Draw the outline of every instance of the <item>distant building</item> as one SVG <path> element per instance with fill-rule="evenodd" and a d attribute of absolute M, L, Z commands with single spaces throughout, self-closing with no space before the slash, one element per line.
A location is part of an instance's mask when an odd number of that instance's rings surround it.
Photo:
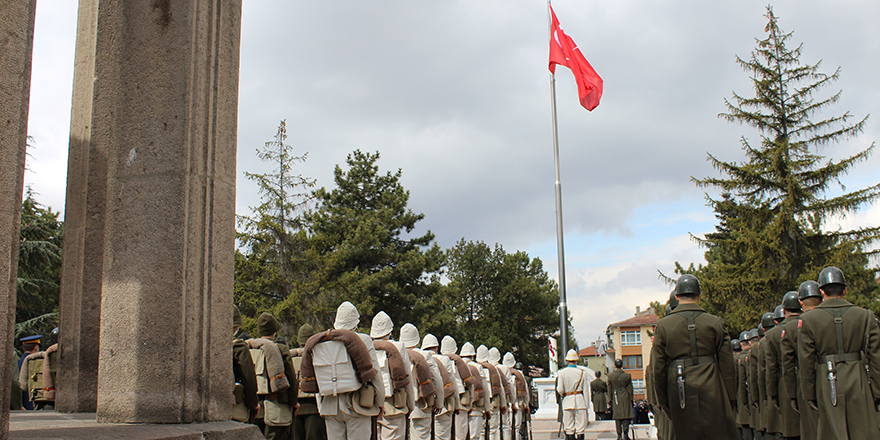
<path fill-rule="evenodd" d="M 634 400 L 638 401 L 646 398 L 645 377 L 645 369 L 649 361 L 656 324 L 659 319 L 651 309 L 643 311 L 637 306 L 635 315 L 628 319 L 610 324 L 606 330 L 607 342 L 605 361 L 608 369 L 613 369 L 614 359 L 623 359 L 623 369 L 632 375 L 634 391 Z"/>
<path fill-rule="evenodd" d="M 593 342 L 591 346 L 583 349 L 579 350 L 580 364 L 586 366 L 595 371 L 600 371 L 605 375 L 608 371 L 606 364 L 606 360 L 605 353 L 600 349 L 601 345 L 599 344 L 605 341 L 596 341 L 598 342 Z"/>

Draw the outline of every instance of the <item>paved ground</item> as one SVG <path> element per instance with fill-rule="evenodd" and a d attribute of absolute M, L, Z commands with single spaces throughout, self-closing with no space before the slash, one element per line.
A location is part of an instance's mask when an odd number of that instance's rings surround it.
<path fill-rule="evenodd" d="M 66 414 L 50 411 L 10 411 L 10 439 L 38 439 L 45 440 L 66 439 L 118 439 L 141 440 L 168 439 L 193 440 L 231 440 L 262 439 L 263 437 L 256 426 L 232 422 L 221 422 L 197 424 L 171 425 L 139 424 L 97 424 L 94 413 Z"/>
<path fill-rule="evenodd" d="M 534 420 L 532 423 L 532 440 L 544 440 L 564 438 L 564 434 L 560 434 L 560 424 L 555 420 Z M 616 439 L 617 435 L 614 421 L 592 421 L 588 426 L 584 440 L 611 439 Z M 632 439 L 646 440 L 657 439 L 649 436 L 649 425 L 633 425 L 633 430 L 630 435 Z"/>

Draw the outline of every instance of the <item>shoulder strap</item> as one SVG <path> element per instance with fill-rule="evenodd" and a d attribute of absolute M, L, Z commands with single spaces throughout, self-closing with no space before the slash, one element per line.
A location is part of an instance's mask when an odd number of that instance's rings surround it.
<path fill-rule="evenodd" d="M 695 318 L 700 314 L 704 312 L 701 311 L 683 311 L 679 312 L 683 317 L 687 319 L 688 324 L 687 328 L 688 328 L 690 340 L 691 350 L 691 354 L 692 360 L 695 365 L 699 363 L 699 357 L 697 349 Z"/>
<path fill-rule="evenodd" d="M 831 314 L 834 318 L 833 320 L 835 324 L 835 330 L 837 338 L 837 342 L 838 354 L 844 354 L 844 338 L 843 323 L 842 316 L 847 310 L 850 306 L 844 306 L 846 307 L 832 308 L 820 308 L 823 310 Z"/>

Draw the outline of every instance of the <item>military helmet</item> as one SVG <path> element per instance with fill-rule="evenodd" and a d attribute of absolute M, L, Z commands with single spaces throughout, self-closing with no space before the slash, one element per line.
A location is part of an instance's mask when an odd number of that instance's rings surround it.
<path fill-rule="evenodd" d="M 784 309 L 794 311 L 801 311 L 801 305 L 798 296 L 798 292 L 793 291 L 789 291 L 784 295 L 782 303 Z"/>
<path fill-rule="evenodd" d="M 670 294 L 669 299 L 667 303 L 667 307 L 669 308 L 668 314 L 677 307 L 678 307 L 679 303 L 678 299 L 676 297 L 676 290 L 673 290 Z"/>
<path fill-rule="evenodd" d="M 750 338 L 750 332 L 747 330 L 745 330 L 740 333 L 739 338 L 740 341 L 748 341 Z"/>
<path fill-rule="evenodd" d="M 754 339 L 756 339 L 760 337 L 759 334 L 759 330 L 758 328 L 754 328 L 749 331 L 749 340 Z"/>
<path fill-rule="evenodd" d="M 780 304 L 780 305 L 776 306 L 773 313 L 773 319 L 774 321 L 779 320 L 783 320 L 785 316 L 784 315 L 784 306 Z"/>
<path fill-rule="evenodd" d="M 731 342 L 733 351 L 738 351 L 736 352 L 742 351 L 742 347 L 741 343 L 739 339 L 732 339 Z"/>
<path fill-rule="evenodd" d="M 665 307 L 665 316 L 667 316 L 671 314 L 673 309 L 672 308 L 668 303 Z"/>
<path fill-rule="evenodd" d="M 798 291 L 798 299 L 801 300 L 812 297 L 821 298 L 822 296 L 817 282 L 812 280 L 808 280 L 800 284 Z"/>
<path fill-rule="evenodd" d="M 825 268 L 819 273 L 818 282 L 819 287 L 823 288 L 828 285 L 833 284 L 840 284 L 846 287 L 846 284 L 843 272 L 835 266 L 830 266 Z"/>
<path fill-rule="evenodd" d="M 676 294 L 679 295 L 700 295 L 701 293 L 700 285 L 698 279 L 694 275 L 690 274 L 685 274 L 678 279 L 676 283 Z"/>
<path fill-rule="evenodd" d="M 765 332 L 771 329 L 775 326 L 774 313 L 770 312 L 767 312 L 762 315 L 761 322 L 761 326 Z"/>

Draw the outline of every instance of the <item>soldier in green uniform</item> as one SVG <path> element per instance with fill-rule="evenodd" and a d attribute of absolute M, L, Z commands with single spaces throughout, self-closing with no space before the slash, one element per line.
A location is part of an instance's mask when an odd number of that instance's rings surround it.
<path fill-rule="evenodd" d="M 748 365 L 745 366 L 748 385 L 748 402 L 750 413 L 750 425 L 756 440 L 763 440 L 763 433 L 760 426 L 760 407 L 759 403 L 757 371 L 757 354 L 763 335 L 763 331 L 759 323 L 759 327 L 750 330 L 749 336 L 751 345 L 748 355 L 744 362 Z"/>
<path fill-rule="evenodd" d="M 298 395 L 298 400 L 300 407 L 295 418 L 294 439 L 299 440 L 327 440 L 327 435 L 324 420 L 319 413 L 315 393 L 305 393 L 300 391 Z M 294 366 L 297 373 L 297 380 L 301 380 L 300 373 L 300 369 L 304 347 L 309 338 L 316 333 L 313 327 L 308 324 L 304 324 L 298 329 L 297 339 L 297 343 L 301 347 L 292 351 Z"/>
<path fill-rule="evenodd" d="M 799 373 L 800 390 L 808 402 L 808 407 L 800 411 L 818 411 L 818 439 L 878 439 L 878 432 L 876 411 L 880 408 L 880 330 L 872 312 L 856 306 L 844 299 L 846 292 L 846 283 L 842 271 L 835 267 L 827 267 L 821 271 L 817 280 L 824 299 L 823 303 L 801 317 L 802 326 L 798 337 Z"/>
<path fill-rule="evenodd" d="M 654 338 L 652 360 L 657 397 L 661 410 L 670 414 L 676 439 L 681 440 L 704 439 L 733 440 L 737 437 L 734 416 L 736 375 L 729 336 L 721 319 L 704 311 L 698 304 L 701 292 L 699 282 L 695 276 L 687 274 L 681 276 L 676 283 L 676 295 L 680 305 L 671 314 L 658 321 Z"/>
<path fill-rule="evenodd" d="M 775 407 L 770 397 L 774 391 L 778 394 L 778 352 L 782 328 L 778 325 L 784 321 L 784 313 L 782 305 L 778 305 L 774 310 L 772 317 L 773 319 L 773 327 L 769 329 L 765 329 L 765 342 L 762 348 L 763 353 L 764 375 L 764 391 L 762 404 L 764 407 L 767 420 L 767 435 L 772 439 L 781 439 L 783 430 L 782 421 L 782 415 L 778 407 Z M 776 351 L 776 365 L 771 364 L 772 357 L 774 348 Z M 772 371 L 776 368 L 776 372 Z"/>
<path fill-rule="evenodd" d="M 783 327 L 784 333 L 781 341 L 782 361 L 782 372 L 788 406 L 792 407 L 799 416 L 799 428 L 801 439 L 806 440 L 816 440 L 818 419 L 815 411 L 803 411 L 808 407 L 802 393 L 798 392 L 798 360 L 797 343 L 802 317 L 823 302 L 817 281 L 809 280 L 800 284 L 798 291 L 798 299 L 803 311 L 801 315 L 795 317 L 791 320 L 787 320 Z M 780 405 L 785 405 L 785 402 L 780 402 Z"/>
<path fill-rule="evenodd" d="M 762 315 L 760 325 L 758 329 L 761 339 L 752 349 L 752 360 L 750 364 L 750 378 L 755 386 L 750 397 L 754 408 L 757 408 L 757 418 L 756 437 L 759 439 L 769 439 L 766 388 L 765 352 L 766 342 L 766 332 L 775 326 L 773 319 L 772 312 L 767 312 Z"/>
<path fill-rule="evenodd" d="M 235 384 L 234 390 L 235 404 L 233 411 L 233 420 L 251 423 L 259 410 L 259 401 L 257 397 L 257 384 L 253 361 L 250 355 L 249 346 L 244 340 L 235 338 L 233 342 L 233 369 Z M 233 305 L 233 334 L 236 335 L 243 324 L 242 316 L 238 308 Z"/>
<path fill-rule="evenodd" d="M 740 428 L 741 438 L 744 440 L 754 440 L 754 432 L 750 425 L 750 407 L 748 397 L 748 370 L 747 366 L 749 351 L 751 347 L 750 335 L 750 331 L 743 331 L 740 335 L 740 342 L 742 351 L 735 358 L 737 373 L 737 402 L 736 421 Z"/>
<path fill-rule="evenodd" d="M 781 418 L 781 428 L 779 432 L 784 439 L 796 439 L 800 437 L 800 425 L 799 416 L 794 408 L 787 401 L 788 391 L 784 376 L 782 357 L 782 341 L 786 334 L 786 325 L 796 321 L 802 312 L 801 306 L 798 296 L 798 292 L 790 291 L 783 296 L 782 309 L 784 320 L 768 333 L 767 370 L 767 394 L 771 403 L 769 412 L 778 414 Z"/>
<path fill-rule="evenodd" d="M 781 309 L 783 320 L 778 322 L 767 334 L 767 397 L 770 403 L 769 408 L 770 414 L 779 417 L 778 431 L 774 431 L 777 438 L 800 438 L 800 421 L 797 413 L 791 405 L 787 404 L 785 396 L 787 396 L 786 385 L 783 379 L 782 362 L 782 340 L 785 336 L 785 325 L 797 320 L 801 313 L 801 306 L 797 292 L 792 291 L 786 293 L 782 298 Z"/>
<path fill-rule="evenodd" d="M 608 393 L 607 397 L 611 404 L 612 408 L 612 417 L 615 421 L 617 432 L 618 440 L 629 440 L 629 428 L 631 420 L 634 416 L 633 395 L 633 388 L 631 375 L 622 370 L 622 359 L 615 359 L 615 370 L 608 374 Z"/>
<path fill-rule="evenodd" d="M 596 371 L 594 380 L 590 382 L 591 396 L 591 400 L 594 410 L 596 420 L 606 420 L 607 400 L 606 396 L 607 390 L 607 385 L 605 381 L 601 379 L 601 371 Z"/>

